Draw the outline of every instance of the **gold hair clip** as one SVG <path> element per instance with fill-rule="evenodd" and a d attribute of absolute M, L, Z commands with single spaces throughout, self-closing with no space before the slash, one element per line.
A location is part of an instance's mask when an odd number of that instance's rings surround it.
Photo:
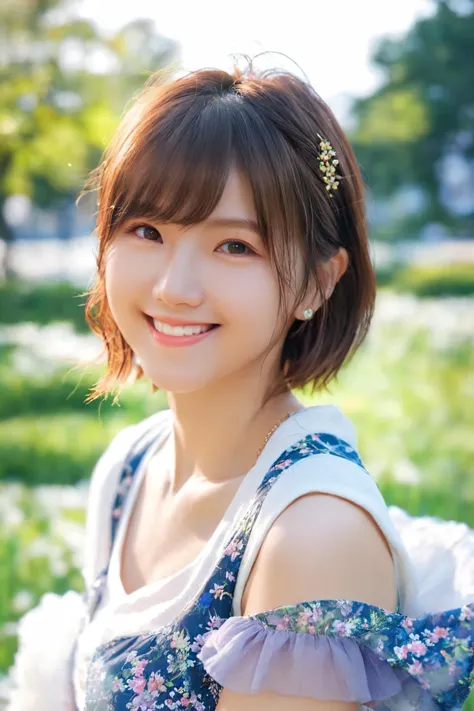
<path fill-rule="evenodd" d="M 339 180 L 343 177 L 337 174 L 336 168 L 340 161 L 335 158 L 336 153 L 329 141 L 325 140 L 320 134 L 317 134 L 321 140 L 319 146 L 321 151 L 318 155 L 320 162 L 319 167 L 324 176 L 323 179 L 326 184 L 326 189 L 329 193 L 329 197 L 333 197 L 332 191 L 336 191 L 339 186 Z"/>

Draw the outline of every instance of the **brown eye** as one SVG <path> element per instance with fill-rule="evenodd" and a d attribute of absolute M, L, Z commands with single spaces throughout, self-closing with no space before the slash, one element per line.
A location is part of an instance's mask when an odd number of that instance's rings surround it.
<path fill-rule="evenodd" d="M 140 225 L 133 228 L 133 233 L 137 235 L 141 239 L 152 241 L 156 241 L 161 240 L 161 235 L 156 229 L 149 225 Z"/>
<path fill-rule="evenodd" d="M 229 246 L 229 251 L 223 250 L 228 254 L 240 256 L 240 255 L 253 254 L 253 250 L 244 243 L 239 241 L 229 241 L 221 245 L 221 249 L 227 245 Z"/>

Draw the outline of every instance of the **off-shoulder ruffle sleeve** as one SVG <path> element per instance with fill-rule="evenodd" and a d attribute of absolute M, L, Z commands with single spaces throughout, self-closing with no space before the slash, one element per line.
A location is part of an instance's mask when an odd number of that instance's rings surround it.
<path fill-rule="evenodd" d="M 310 697 L 321 700 L 351 701 L 383 710 L 400 711 L 447 709 L 461 709 L 474 682 L 473 664 L 474 652 L 474 605 L 411 618 L 360 602 L 345 600 L 322 600 L 285 607 L 246 617 L 230 617 L 217 629 L 207 634 L 199 656 L 208 674 L 222 686 L 236 692 L 251 693 L 270 690 L 281 694 Z"/>

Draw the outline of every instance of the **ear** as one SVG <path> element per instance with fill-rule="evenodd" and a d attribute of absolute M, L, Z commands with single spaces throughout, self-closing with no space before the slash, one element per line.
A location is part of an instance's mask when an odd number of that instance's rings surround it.
<path fill-rule="evenodd" d="M 309 288 L 304 302 L 299 306 L 294 318 L 301 320 L 305 320 L 304 313 L 305 309 L 311 309 L 315 313 L 321 306 L 323 302 L 328 300 L 333 292 L 336 285 L 347 269 L 349 262 L 349 257 L 347 251 L 341 247 L 336 254 L 324 263 L 320 268 L 320 280 L 323 293 L 318 293 L 317 284 Z"/>

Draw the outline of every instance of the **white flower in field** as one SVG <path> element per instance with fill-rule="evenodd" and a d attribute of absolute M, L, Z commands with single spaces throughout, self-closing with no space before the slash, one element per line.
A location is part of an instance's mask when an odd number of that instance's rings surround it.
<path fill-rule="evenodd" d="M 4 708 L 11 694 L 11 682 L 7 676 L 0 676 L 0 709 Z"/>
<path fill-rule="evenodd" d="M 1 516 L 2 524 L 5 528 L 9 529 L 18 528 L 23 524 L 25 520 L 25 516 L 23 511 L 18 506 L 14 506 L 3 512 Z"/>
<path fill-rule="evenodd" d="M 84 611 L 84 604 L 81 596 L 77 592 L 70 591 L 63 596 L 50 593 L 44 595 L 37 607 L 30 611 L 20 620 L 18 626 L 19 646 L 8 680 L 10 699 L 5 711 L 50 711 L 53 703 L 55 711 L 73 711 L 75 707 L 72 686 L 71 661 L 75 642 L 81 627 Z"/>
<path fill-rule="evenodd" d="M 13 608 L 16 612 L 24 612 L 32 607 L 34 599 L 30 591 L 26 590 L 20 590 L 14 597 L 12 602 Z"/>
<path fill-rule="evenodd" d="M 76 563 L 76 567 L 82 567 L 82 556 L 84 544 L 84 539 L 85 531 L 84 526 L 81 526 L 74 522 L 63 519 L 56 519 L 51 527 L 51 533 L 54 538 L 58 538 L 64 543 L 65 547 L 71 551 Z"/>
<path fill-rule="evenodd" d="M 69 567 L 65 560 L 61 557 L 53 557 L 50 561 L 50 565 L 51 571 L 56 578 L 62 577 L 67 575 Z"/>
<path fill-rule="evenodd" d="M 19 526 L 23 523 L 25 518 L 24 513 L 21 507 L 21 499 L 24 488 L 21 484 L 12 483 L 10 484 L 4 484 L 0 485 L 0 519 L 2 526 L 8 529 Z"/>
<path fill-rule="evenodd" d="M 88 489 L 88 482 L 72 486 L 46 485 L 39 486 L 35 488 L 34 492 L 36 503 L 46 511 L 58 514 L 65 509 L 85 509 L 87 503 Z"/>
<path fill-rule="evenodd" d="M 388 324 L 392 326 L 396 323 L 402 326 L 405 343 L 409 341 L 408 335 L 426 328 L 430 335 L 433 346 L 440 349 L 466 341 L 472 341 L 474 330 L 474 299 L 467 297 L 432 298 L 420 299 L 410 294 L 397 294 L 393 292 L 382 292 L 378 295 L 371 336 L 372 339 L 377 339 L 382 328 Z"/>
<path fill-rule="evenodd" d="M 394 479 L 398 482 L 415 486 L 421 484 L 422 476 L 420 470 L 414 465 L 412 461 L 406 458 L 401 458 L 394 462 L 391 468 L 391 471 Z"/>
<path fill-rule="evenodd" d="M 18 633 L 18 623 L 16 622 L 10 621 L 12 622 L 7 622 L 1 627 L 1 631 L 4 636 L 9 637 L 17 637 Z"/>
<path fill-rule="evenodd" d="M 60 557 L 62 555 L 63 551 L 62 547 L 58 544 L 51 541 L 49 537 L 41 536 L 33 540 L 27 550 L 23 552 L 26 558 L 48 558 L 52 559 Z"/>
<path fill-rule="evenodd" d="M 56 366 L 64 364 L 73 364 L 86 363 L 98 357 L 101 351 L 99 340 L 92 334 L 84 335 L 76 333 L 73 325 L 69 322 L 55 322 L 42 327 L 35 323 L 25 323 L 2 327 L 0 334 L 0 342 L 16 344 L 15 365 L 18 370 L 28 373 L 37 373 L 39 368 L 44 372 L 52 372 Z"/>

